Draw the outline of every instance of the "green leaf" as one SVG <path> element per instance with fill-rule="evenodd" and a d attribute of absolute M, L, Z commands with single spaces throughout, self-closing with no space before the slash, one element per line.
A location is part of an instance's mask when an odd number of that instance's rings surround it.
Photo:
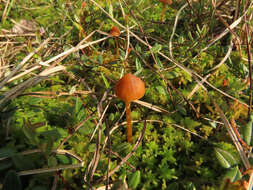
<path fill-rule="evenodd" d="M 80 98 L 78 96 L 76 99 L 75 110 L 76 115 L 78 113 L 79 113 L 80 110 L 82 106 L 82 102 Z"/>
<path fill-rule="evenodd" d="M 47 161 L 47 164 L 50 168 L 51 167 L 57 166 L 57 161 L 55 157 L 54 156 L 50 156 Z"/>
<path fill-rule="evenodd" d="M 232 183 L 233 182 L 237 180 L 241 179 L 242 175 L 238 167 L 239 166 L 235 166 L 235 167 L 229 169 L 224 176 L 224 179 L 228 178 L 231 179 Z"/>
<path fill-rule="evenodd" d="M 33 190 L 47 190 L 48 188 L 44 186 L 37 186 L 33 187 Z"/>
<path fill-rule="evenodd" d="M 4 170 L 11 167 L 12 166 L 12 162 L 9 160 L 4 160 L 6 161 L 1 161 L 0 164 L 0 171 L 3 170 Z"/>
<path fill-rule="evenodd" d="M 184 126 L 188 127 L 186 128 L 195 129 L 193 128 L 197 127 L 201 125 L 201 123 L 193 120 L 189 117 L 186 117 L 183 122 L 184 124 Z"/>
<path fill-rule="evenodd" d="M 157 43 L 151 48 L 151 50 L 154 54 L 159 52 L 162 48 L 162 45 Z"/>
<path fill-rule="evenodd" d="M 192 78 L 190 74 L 189 75 L 186 71 L 182 71 L 182 75 L 184 79 L 190 82 L 192 82 Z"/>
<path fill-rule="evenodd" d="M 201 31 L 198 24 L 197 23 L 196 27 L 199 34 L 201 34 Z"/>
<path fill-rule="evenodd" d="M 48 159 L 48 166 L 51 167 L 57 166 L 57 158 L 56 160 L 55 156 L 50 156 Z"/>
<path fill-rule="evenodd" d="M 136 67 L 137 72 L 138 70 L 142 69 L 142 67 L 141 63 L 137 57 L 135 61 Z"/>
<path fill-rule="evenodd" d="M 25 135 L 28 139 L 32 145 L 37 145 L 39 141 L 38 137 L 36 135 L 35 130 L 34 132 L 32 128 L 27 125 L 29 124 L 24 123 L 23 128 L 22 128 Z"/>
<path fill-rule="evenodd" d="M 191 182 L 187 184 L 186 189 L 187 190 L 196 190 L 196 189 L 195 185 Z"/>
<path fill-rule="evenodd" d="M 159 93 L 159 94 L 166 95 L 166 92 L 164 88 L 165 87 L 159 86 L 154 87 L 156 88 Z"/>
<path fill-rule="evenodd" d="M 62 164 L 70 164 L 70 161 L 68 157 L 64 155 L 58 154 L 57 153 L 56 157 L 58 161 Z"/>
<path fill-rule="evenodd" d="M 106 76 L 105 78 L 102 72 L 101 71 L 101 75 L 107 89 L 110 88 L 110 85 L 106 78 Z"/>
<path fill-rule="evenodd" d="M 51 129 L 53 130 L 44 131 L 39 134 L 42 135 L 48 139 L 55 140 L 59 139 L 60 137 L 61 139 L 61 134 L 60 134 L 58 129 Z"/>
<path fill-rule="evenodd" d="M 35 167 L 34 160 L 31 159 L 26 156 L 20 155 L 16 154 L 18 155 L 13 156 L 12 159 L 13 162 L 16 168 L 20 170 L 27 170 L 34 169 Z"/>
<path fill-rule="evenodd" d="M 10 157 L 15 154 L 15 150 L 14 150 L 10 148 L 1 148 L 0 151 L 0 158 L 6 157 Z"/>
<path fill-rule="evenodd" d="M 17 171 L 10 170 L 6 175 L 4 180 L 2 190 L 22 190 L 22 186 L 19 176 L 16 172 Z"/>
<path fill-rule="evenodd" d="M 170 184 L 167 186 L 167 189 L 172 189 L 170 190 L 174 189 L 172 190 L 178 190 L 179 188 L 179 184 L 176 182 L 174 182 Z"/>
<path fill-rule="evenodd" d="M 194 40 L 190 31 L 188 31 L 188 37 L 189 37 L 191 41 L 195 41 Z"/>
<path fill-rule="evenodd" d="M 157 55 L 156 58 L 157 66 L 161 69 L 163 69 L 163 65 L 161 61 L 158 57 Z"/>
<path fill-rule="evenodd" d="M 247 145 L 248 144 L 250 147 L 253 143 L 252 140 L 253 142 L 253 115 L 251 115 L 250 118 L 250 120 L 243 129 L 243 137 Z"/>
<path fill-rule="evenodd" d="M 176 106 L 176 110 L 180 112 L 182 115 L 186 116 L 187 114 L 187 112 L 185 108 L 184 107 L 184 106 L 177 104 Z"/>
<path fill-rule="evenodd" d="M 129 183 L 128 183 L 130 188 L 135 189 L 136 189 L 138 185 L 140 182 L 140 171 L 139 170 L 137 171 L 131 175 L 129 179 Z"/>
<path fill-rule="evenodd" d="M 214 150 L 217 158 L 220 163 L 222 167 L 226 168 L 230 168 L 235 165 L 237 164 L 237 163 L 233 156 L 228 152 L 219 148 L 215 148 Z"/>

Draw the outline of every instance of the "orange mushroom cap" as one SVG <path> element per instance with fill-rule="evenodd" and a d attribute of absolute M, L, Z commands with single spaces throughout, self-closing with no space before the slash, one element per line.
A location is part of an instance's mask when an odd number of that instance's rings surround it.
<path fill-rule="evenodd" d="M 121 78 L 116 84 L 115 88 L 115 92 L 117 96 L 118 97 L 122 100 L 126 102 L 130 102 L 136 100 L 137 100 L 144 96 L 145 92 L 145 85 L 143 81 L 139 78 L 132 74 L 127 74 Z"/>
<path fill-rule="evenodd" d="M 171 5 L 172 4 L 172 0 L 160 0 L 160 2 L 164 4 L 168 4 Z"/>
<path fill-rule="evenodd" d="M 116 37 L 120 36 L 120 30 L 115 26 L 113 26 L 110 31 L 110 34 L 115 37 Z"/>

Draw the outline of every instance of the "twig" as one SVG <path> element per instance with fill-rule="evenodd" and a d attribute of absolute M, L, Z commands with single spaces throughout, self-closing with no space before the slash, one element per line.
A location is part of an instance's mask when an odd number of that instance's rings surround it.
<path fill-rule="evenodd" d="M 176 29 L 178 21 L 178 19 L 182 11 L 186 6 L 187 8 L 187 3 L 183 5 L 179 10 L 176 15 L 175 21 L 174 24 L 172 33 L 170 37 L 169 44 L 170 57 L 173 59 L 174 59 L 172 51 L 172 40 L 174 36 Z M 189 4 L 190 6 L 190 3 Z"/>
<path fill-rule="evenodd" d="M 91 161 L 89 166 L 91 166 L 90 173 L 89 183 L 90 182 L 91 182 L 93 178 L 93 176 L 95 172 L 99 161 L 100 155 L 100 147 L 102 132 L 102 120 L 105 114 L 107 109 L 108 109 L 110 102 L 109 102 L 107 106 L 103 111 L 103 103 L 106 99 L 108 95 L 108 91 L 106 91 L 98 104 L 97 108 L 98 112 L 99 119 L 98 126 L 100 126 L 98 133 L 98 135 L 96 145 L 96 151 L 93 157 L 92 161 Z"/>
<path fill-rule="evenodd" d="M 58 149 L 60 150 L 53 150 L 52 152 L 56 153 L 57 154 L 65 154 L 69 155 L 74 158 L 80 162 L 79 164 L 67 165 L 61 165 L 53 167 L 47 168 L 43 168 L 31 170 L 29 170 L 18 172 L 18 175 L 22 176 L 25 175 L 38 174 L 50 172 L 57 171 L 61 170 L 70 169 L 78 168 L 83 166 L 84 162 L 81 158 L 74 154 L 66 150 L 62 150 Z M 20 155 L 27 155 L 36 153 L 40 153 L 43 151 L 40 149 L 36 149 L 32 150 L 26 151 L 19 153 L 16 154 Z M 0 158 L 0 160 L 4 160 L 9 158 L 12 156 L 7 156 L 9 157 L 4 157 Z"/>
<path fill-rule="evenodd" d="M 65 67 L 60 65 L 52 68 L 48 68 L 40 73 L 39 75 L 32 78 L 30 78 L 24 82 L 15 87 L 8 91 L 3 94 L 3 98 L 0 101 L 0 105 L 9 100 L 14 98 L 23 93 L 26 89 L 31 87 L 32 86 L 37 84 L 43 80 L 47 78 L 51 75 L 55 73 L 60 71 L 65 70 Z"/>
<path fill-rule="evenodd" d="M 18 37 L 25 36 L 23 37 L 32 36 L 36 36 L 36 33 L 27 33 L 25 34 L 0 34 L 0 38 L 7 38 L 14 37 Z M 12 42 L 11 42 L 9 43 L 14 43 Z M 21 43 L 19 42 L 18 42 L 16 43 Z"/>
<path fill-rule="evenodd" d="M 6 15 L 8 8 L 10 0 L 7 0 L 4 10 L 2 16 L 2 20 L 5 20 L 6 19 Z"/>
<path fill-rule="evenodd" d="M 51 37 L 50 37 L 47 39 L 37 48 L 23 59 L 21 63 L 19 63 L 17 67 L 0 83 L 0 89 L 2 89 L 5 84 L 21 69 L 28 60 L 34 56 L 34 54 L 36 54 L 41 49 L 50 41 Z"/>
<path fill-rule="evenodd" d="M 83 163 L 78 163 L 80 164 L 66 165 L 61 165 L 53 167 L 47 168 L 43 168 L 39 169 L 29 170 L 18 172 L 19 177 L 20 176 L 29 175 L 36 174 L 47 173 L 57 171 L 69 169 L 73 169 L 83 167 Z"/>
<path fill-rule="evenodd" d="M 107 159 L 107 165 L 106 180 L 106 190 L 108 190 L 109 184 L 110 184 L 109 171 L 110 167 L 111 153 L 111 143 L 110 134 L 110 130 L 107 118 L 106 120 L 106 135 L 108 139 L 108 141 L 107 145 L 109 152 L 108 150 Z"/>
<path fill-rule="evenodd" d="M 219 114 L 229 134 L 240 156 L 245 168 L 248 169 L 251 167 L 251 166 L 242 146 L 238 140 L 238 139 L 234 131 L 226 117 L 221 109 L 215 101 L 213 99 L 213 103 Z"/>
<path fill-rule="evenodd" d="M 249 41 L 249 31 L 246 15 L 244 16 L 245 26 L 246 33 L 245 37 L 247 48 L 248 61 L 249 75 L 250 84 L 249 89 L 249 101 L 248 118 L 249 118 L 252 111 L 252 72 L 251 55 L 251 49 L 248 39 Z"/>
<path fill-rule="evenodd" d="M 220 20 L 225 26 L 234 37 L 238 44 L 239 48 L 240 55 L 241 53 L 240 41 L 237 35 L 232 29 L 233 28 L 230 28 L 229 24 L 225 21 L 216 9 L 216 5 L 214 1 L 215 0 L 212 0 L 212 4 L 215 12 L 218 16 Z"/>
<path fill-rule="evenodd" d="M 6 82 L 9 83 L 27 74 L 33 71 L 41 68 L 43 66 L 40 65 L 36 65 L 38 66 L 35 66 L 17 75 L 11 78 Z"/>
<path fill-rule="evenodd" d="M 187 97 L 188 101 L 194 94 L 194 93 L 198 91 L 201 86 L 198 84 L 196 84 L 196 85 L 193 89 L 189 94 Z M 202 81 L 200 81 L 202 85 L 209 77 L 211 75 L 209 74 L 207 75 L 206 75 Z"/>
<path fill-rule="evenodd" d="M 94 111 L 86 118 L 82 121 L 74 128 L 74 132 L 68 134 L 68 136 L 64 138 L 60 144 L 57 148 L 58 149 L 60 149 L 69 138 L 71 138 L 72 135 L 76 132 L 83 126 L 86 121 L 87 121 L 92 117 L 96 110 Z"/>
<path fill-rule="evenodd" d="M 98 123 L 95 128 L 90 138 L 90 140 L 91 142 L 98 128 L 102 123 L 102 121 L 104 118 L 106 112 L 109 107 L 110 103 L 110 101 L 105 108 L 100 118 Z"/>
<path fill-rule="evenodd" d="M 124 159 L 122 159 L 120 163 L 112 170 L 108 173 L 108 178 L 109 177 L 113 175 L 126 161 L 130 158 L 140 145 L 145 133 L 146 127 L 146 122 L 145 120 L 143 129 L 138 139 L 131 152 L 126 155 Z M 96 182 L 98 183 L 102 181 L 106 180 L 106 178 L 107 176 L 105 176 L 101 178 Z"/>
<path fill-rule="evenodd" d="M 107 36 L 98 40 L 93 41 L 91 42 L 87 42 L 87 43 L 82 45 L 82 43 L 83 43 L 93 35 L 95 31 L 93 32 L 89 35 L 76 46 L 65 51 L 57 55 L 46 61 L 44 62 L 42 61 L 38 64 L 42 64 L 46 65 L 50 63 L 55 61 L 60 58 L 67 55 L 71 55 L 70 54 L 85 48 L 97 43 L 101 42 L 109 38 L 111 36 Z"/>

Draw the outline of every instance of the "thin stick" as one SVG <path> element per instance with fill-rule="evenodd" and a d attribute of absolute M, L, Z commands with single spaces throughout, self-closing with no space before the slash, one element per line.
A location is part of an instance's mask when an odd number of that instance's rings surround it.
<path fill-rule="evenodd" d="M 250 86 L 249 87 L 249 102 L 248 117 L 250 116 L 252 109 L 252 72 L 251 59 L 251 55 L 250 50 L 251 52 L 250 48 L 251 49 L 248 39 L 249 34 L 248 25 L 246 17 L 246 14 L 244 17 L 245 23 L 245 27 L 246 33 L 245 37 L 247 48 L 248 59 L 249 73 Z"/>
<path fill-rule="evenodd" d="M 5 20 L 7 15 L 8 5 L 9 7 L 10 0 L 8 0 L 5 6 L 5 8 L 2 15 L 2 20 Z"/>
<path fill-rule="evenodd" d="M 24 58 L 20 64 L 18 64 L 18 66 L 3 80 L 0 84 L 0 89 L 3 88 L 3 87 L 17 72 L 31 59 L 34 55 L 35 54 L 43 48 L 51 39 L 51 37 L 49 37 L 49 38 L 45 40 L 41 45 L 40 43 L 40 46 L 33 51 Z"/>
<path fill-rule="evenodd" d="M 144 136 L 146 128 L 146 121 L 144 121 L 144 126 L 142 131 L 138 139 L 131 152 L 126 155 L 124 159 L 122 159 L 120 163 L 113 169 L 109 172 L 108 177 L 112 176 L 123 164 L 127 162 L 127 161 L 134 153 L 141 144 L 141 142 Z M 105 178 L 108 176 L 104 176 L 100 178 L 97 182 L 98 183 L 107 179 Z"/>
<path fill-rule="evenodd" d="M 249 169 L 251 166 L 242 146 L 238 139 L 236 134 L 226 117 L 224 113 L 216 102 L 213 99 L 213 103 L 221 118 L 224 123 L 225 126 L 235 146 L 240 156 L 244 166 L 247 169 Z"/>

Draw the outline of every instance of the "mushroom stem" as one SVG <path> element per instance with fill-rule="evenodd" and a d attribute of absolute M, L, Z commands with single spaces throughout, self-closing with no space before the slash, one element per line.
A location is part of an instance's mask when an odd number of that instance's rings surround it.
<path fill-rule="evenodd" d="M 126 101 L 125 103 L 126 111 L 127 127 L 127 136 L 128 142 L 132 142 L 132 125 L 131 120 L 132 122 L 131 115 L 130 102 Z"/>
<path fill-rule="evenodd" d="M 161 18 L 161 22 L 164 22 L 165 8 L 166 6 L 163 2 L 163 4 L 162 7 L 163 5 L 162 9 Z"/>
<path fill-rule="evenodd" d="M 118 40 L 119 39 L 115 38 L 116 47 L 116 51 L 117 59 L 119 56 L 119 49 Z"/>

